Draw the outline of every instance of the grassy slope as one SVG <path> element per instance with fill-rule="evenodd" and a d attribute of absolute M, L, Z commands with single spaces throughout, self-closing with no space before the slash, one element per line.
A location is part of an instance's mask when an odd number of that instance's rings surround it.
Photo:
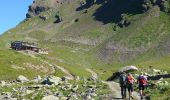
<path fill-rule="evenodd" d="M 23 22 L 9 32 L 6 32 L 0 39 L 0 45 L 1 51 L 0 55 L 1 57 L 0 63 L 2 71 L 0 74 L 1 79 L 6 79 L 7 76 L 10 79 L 15 77 L 19 74 L 23 74 L 31 76 L 38 73 L 31 74 L 35 71 L 26 71 L 22 73 L 17 73 L 17 71 L 10 68 L 11 64 L 8 62 L 13 61 L 18 65 L 22 64 L 19 62 L 26 62 L 29 60 L 30 62 L 39 64 L 42 63 L 37 60 L 40 59 L 44 59 L 48 61 L 64 67 L 69 70 L 73 74 L 79 76 L 89 76 L 90 74 L 84 70 L 86 67 L 93 68 L 99 75 L 102 79 L 106 79 L 107 77 L 111 76 L 113 72 L 117 70 L 121 67 L 127 65 L 136 65 L 145 68 L 151 65 L 156 68 L 163 69 L 170 71 L 169 62 L 169 56 L 163 57 L 165 56 L 160 55 L 159 49 L 156 49 L 160 42 L 163 42 L 169 39 L 169 28 L 170 24 L 168 20 L 169 20 L 169 16 L 165 13 L 161 12 L 159 17 L 154 17 L 153 12 L 157 12 L 157 10 L 149 13 L 140 14 L 134 15 L 129 18 L 132 22 L 130 26 L 122 28 L 117 31 L 113 31 L 111 23 L 103 25 L 101 22 L 94 20 L 93 13 L 102 5 L 95 5 L 88 9 L 88 13 L 84 15 L 83 11 L 77 12 L 75 11 L 75 7 L 77 7 L 77 3 L 75 2 L 70 5 L 66 5 L 60 8 L 42 13 L 42 14 L 49 15 L 47 20 L 43 21 L 37 17 L 35 17 L 25 22 Z M 119 57 L 121 55 L 119 51 L 113 54 L 110 54 L 111 58 L 107 63 L 98 57 L 98 52 L 104 48 L 110 42 L 116 42 L 124 45 L 129 48 L 134 48 L 142 46 L 149 49 L 139 54 L 134 58 L 122 63 Z M 12 40 L 16 40 L 37 41 L 40 45 L 42 47 L 49 49 L 49 54 L 45 56 L 40 56 L 36 59 L 31 58 L 15 52 L 8 49 L 5 45 Z M 52 24 L 55 20 L 55 16 L 58 12 L 60 10 L 59 14 L 63 16 L 64 21 L 58 24 Z M 84 41 L 84 40 L 88 40 L 92 41 L 97 40 L 96 45 L 90 45 L 90 41 L 86 44 L 80 43 L 82 42 L 69 41 L 69 39 Z M 79 22 L 74 22 L 75 18 L 79 18 Z M 59 72 L 57 75 L 62 75 L 64 74 Z M 63 38 L 65 40 L 59 40 Z M 10 75 L 7 73 L 11 73 Z M 13 55 L 13 57 L 10 56 Z"/>

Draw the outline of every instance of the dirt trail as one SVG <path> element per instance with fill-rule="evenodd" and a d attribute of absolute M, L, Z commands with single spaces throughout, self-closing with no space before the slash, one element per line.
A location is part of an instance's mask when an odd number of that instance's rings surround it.
<path fill-rule="evenodd" d="M 49 73 L 55 73 L 56 72 L 56 68 L 60 70 L 65 73 L 66 76 L 65 77 L 70 80 L 73 80 L 74 78 L 74 77 L 69 71 L 62 67 L 55 64 L 51 64 L 50 62 L 40 59 L 41 62 L 46 64 L 50 66 L 52 69 L 53 70 Z M 30 56 L 34 58 L 38 58 L 33 54 L 30 54 L 35 52 L 25 53 L 27 52 L 19 52 L 25 55 Z M 28 50 L 28 52 L 29 52 L 29 51 Z"/>
<path fill-rule="evenodd" d="M 92 70 L 88 68 L 86 68 L 86 71 L 90 72 L 92 76 L 92 78 L 97 79 L 98 79 L 98 75 Z"/>
<path fill-rule="evenodd" d="M 113 81 L 104 81 L 102 82 L 108 85 L 110 89 L 113 94 L 113 99 L 111 100 L 124 100 L 122 99 L 121 99 L 121 95 L 120 88 L 119 84 Z M 92 77 L 96 77 L 97 78 L 98 77 L 96 73 L 92 70 L 88 68 L 86 68 L 87 71 L 91 73 Z M 132 100 L 141 100 L 139 94 L 137 92 L 133 92 L 133 96 L 136 98 Z M 128 95 L 127 94 L 127 96 L 128 96 Z M 128 99 L 127 98 L 127 100 L 128 100 Z M 143 100 L 144 100 L 144 99 L 143 98 Z"/>
<path fill-rule="evenodd" d="M 117 99 L 121 100 L 121 95 L 120 91 L 119 84 L 115 82 L 110 82 L 104 81 L 102 82 L 108 85 L 110 89 L 113 94 L 113 99 L 111 100 L 117 100 Z"/>
<path fill-rule="evenodd" d="M 56 68 L 60 70 L 65 73 L 66 76 L 65 77 L 70 80 L 73 80 L 75 78 L 73 76 L 69 71 L 62 67 L 55 64 L 52 64 L 46 61 L 42 60 L 40 61 L 47 64 L 54 69 L 56 69 Z"/>
<path fill-rule="evenodd" d="M 67 75 L 65 77 L 70 80 L 73 80 L 75 78 L 73 76 L 69 71 L 62 67 L 57 65 L 53 65 L 65 73 Z"/>

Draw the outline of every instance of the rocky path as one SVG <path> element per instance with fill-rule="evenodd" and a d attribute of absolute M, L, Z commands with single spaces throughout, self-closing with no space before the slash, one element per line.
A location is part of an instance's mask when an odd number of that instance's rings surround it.
<path fill-rule="evenodd" d="M 121 99 L 121 95 L 120 88 L 119 84 L 113 81 L 104 81 L 102 82 L 108 85 L 110 89 L 113 94 L 113 99 L 111 100 L 124 100 L 122 99 Z M 96 73 L 92 70 L 88 68 L 86 68 L 87 71 L 91 73 L 92 77 L 98 78 L 96 77 L 98 77 Z M 136 98 L 132 100 L 140 100 L 140 97 L 138 93 L 137 92 L 133 92 L 133 96 Z M 128 97 L 128 94 L 127 95 Z M 127 98 L 127 100 L 128 100 L 128 99 Z M 144 99 L 143 98 L 143 100 L 144 100 Z"/>
<path fill-rule="evenodd" d="M 120 100 L 121 99 L 121 95 L 120 91 L 119 84 L 115 82 L 108 82 L 104 81 L 102 82 L 108 85 L 110 89 L 113 94 L 113 100 L 118 100 L 119 99 Z"/>

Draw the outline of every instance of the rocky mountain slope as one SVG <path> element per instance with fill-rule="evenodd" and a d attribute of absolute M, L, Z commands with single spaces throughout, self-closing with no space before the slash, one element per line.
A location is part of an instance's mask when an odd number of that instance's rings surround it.
<path fill-rule="evenodd" d="M 169 66 L 170 54 L 170 45 L 169 41 L 170 37 L 170 31 L 169 0 L 132 0 L 128 1 L 124 0 L 120 1 L 121 0 L 35 0 L 28 8 L 28 12 L 26 15 L 26 19 L 14 28 L 4 33 L 0 38 L 0 63 L 1 67 L 0 73 L 1 79 L 12 79 L 18 76 L 18 72 L 29 77 L 32 77 L 38 74 L 42 75 L 50 73 L 53 68 L 49 65 L 41 61 L 42 60 L 61 66 L 68 70 L 73 76 L 88 76 L 91 74 L 85 68 L 91 68 L 96 71 L 100 78 L 105 79 L 112 75 L 112 73 L 122 66 L 129 65 L 135 65 L 145 69 L 149 66 L 170 71 Z M 25 55 L 9 49 L 9 45 L 10 41 L 14 41 L 16 40 L 20 40 L 38 43 L 40 47 L 48 49 L 49 53 L 48 55 L 35 55 L 36 57 Z M 62 77 L 65 74 L 59 69 L 55 69 L 58 70 L 54 74 Z M 36 67 L 43 67 L 36 70 L 42 69 L 42 71 L 32 70 Z M 4 74 L 11 72 L 11 75 Z M 45 68 L 48 72 L 44 72 Z M 24 71 L 17 71 L 18 69 Z"/>

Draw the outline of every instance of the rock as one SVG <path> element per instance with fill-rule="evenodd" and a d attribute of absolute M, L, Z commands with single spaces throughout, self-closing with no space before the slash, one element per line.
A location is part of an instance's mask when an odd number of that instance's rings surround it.
<path fill-rule="evenodd" d="M 165 80 L 164 85 L 167 85 L 168 87 L 169 84 L 167 80 L 166 82 Z"/>
<path fill-rule="evenodd" d="M 119 72 L 124 72 L 137 70 L 139 69 L 135 66 L 130 65 L 132 66 L 126 66 L 120 69 Z"/>
<path fill-rule="evenodd" d="M 46 96 L 41 99 L 43 100 L 59 100 L 59 98 L 55 96 L 51 95 L 47 96 Z"/>
<path fill-rule="evenodd" d="M 71 90 L 74 92 L 76 92 L 78 89 L 79 88 L 77 84 L 76 86 L 74 86 Z"/>
<path fill-rule="evenodd" d="M 61 97 L 60 100 L 68 100 L 68 98 L 66 97 Z"/>
<path fill-rule="evenodd" d="M 76 22 L 80 21 L 79 20 L 79 18 L 77 18 L 73 21 Z"/>
<path fill-rule="evenodd" d="M 71 90 L 72 86 L 72 84 L 68 83 L 67 82 L 64 86 L 67 90 Z"/>
<path fill-rule="evenodd" d="M 87 94 L 86 99 L 91 100 L 92 98 L 89 94 L 88 96 Z"/>
<path fill-rule="evenodd" d="M 54 23 L 60 23 L 62 20 L 61 16 L 57 15 L 55 17 L 56 19 Z"/>
<path fill-rule="evenodd" d="M 17 77 L 19 78 L 15 79 L 19 82 L 28 82 L 29 81 L 25 76 L 21 75 Z"/>
<path fill-rule="evenodd" d="M 80 77 L 78 75 L 76 78 L 76 81 L 80 81 Z"/>
<path fill-rule="evenodd" d="M 162 70 L 154 69 L 153 68 L 153 72 L 156 73 L 160 73 L 161 71 Z"/>
<path fill-rule="evenodd" d="M 26 90 L 26 93 L 27 95 L 33 93 L 35 91 L 33 90 Z"/>
<path fill-rule="evenodd" d="M 40 15 L 39 18 L 45 21 L 46 20 L 49 18 L 45 15 L 43 16 L 44 15 Z"/>
<path fill-rule="evenodd" d="M 41 82 L 42 79 L 40 75 L 39 75 L 35 77 L 34 78 L 32 81 L 37 83 Z"/>
<path fill-rule="evenodd" d="M 59 85 L 57 84 L 61 83 L 62 79 L 58 77 L 54 76 L 51 76 L 47 77 L 47 78 L 43 80 L 42 84 L 55 85 Z"/>
<path fill-rule="evenodd" d="M 88 85 L 89 88 L 96 88 L 96 85 Z"/>
<path fill-rule="evenodd" d="M 56 94 L 56 96 L 61 97 L 63 97 L 63 93 L 61 92 L 60 92 Z"/>
<path fill-rule="evenodd" d="M 11 98 L 8 100 L 17 100 L 17 98 Z"/>
<path fill-rule="evenodd" d="M 38 89 L 43 87 L 43 85 L 34 85 L 27 87 L 31 89 L 33 88 L 34 89 Z"/>
<path fill-rule="evenodd" d="M 7 99 L 11 100 L 12 93 L 8 92 L 2 92 L 0 95 L 0 100 L 9 100 Z"/>
<path fill-rule="evenodd" d="M 4 81 L 0 81 L 0 84 L 2 87 L 6 85 L 6 82 Z"/>
<path fill-rule="evenodd" d="M 57 85 L 63 80 L 61 78 L 54 76 L 49 76 L 47 79 L 48 84 L 50 85 L 55 84 L 53 85 Z"/>
<path fill-rule="evenodd" d="M 68 76 L 63 76 L 62 79 L 62 81 L 71 80 L 73 80 L 73 78 Z"/>

